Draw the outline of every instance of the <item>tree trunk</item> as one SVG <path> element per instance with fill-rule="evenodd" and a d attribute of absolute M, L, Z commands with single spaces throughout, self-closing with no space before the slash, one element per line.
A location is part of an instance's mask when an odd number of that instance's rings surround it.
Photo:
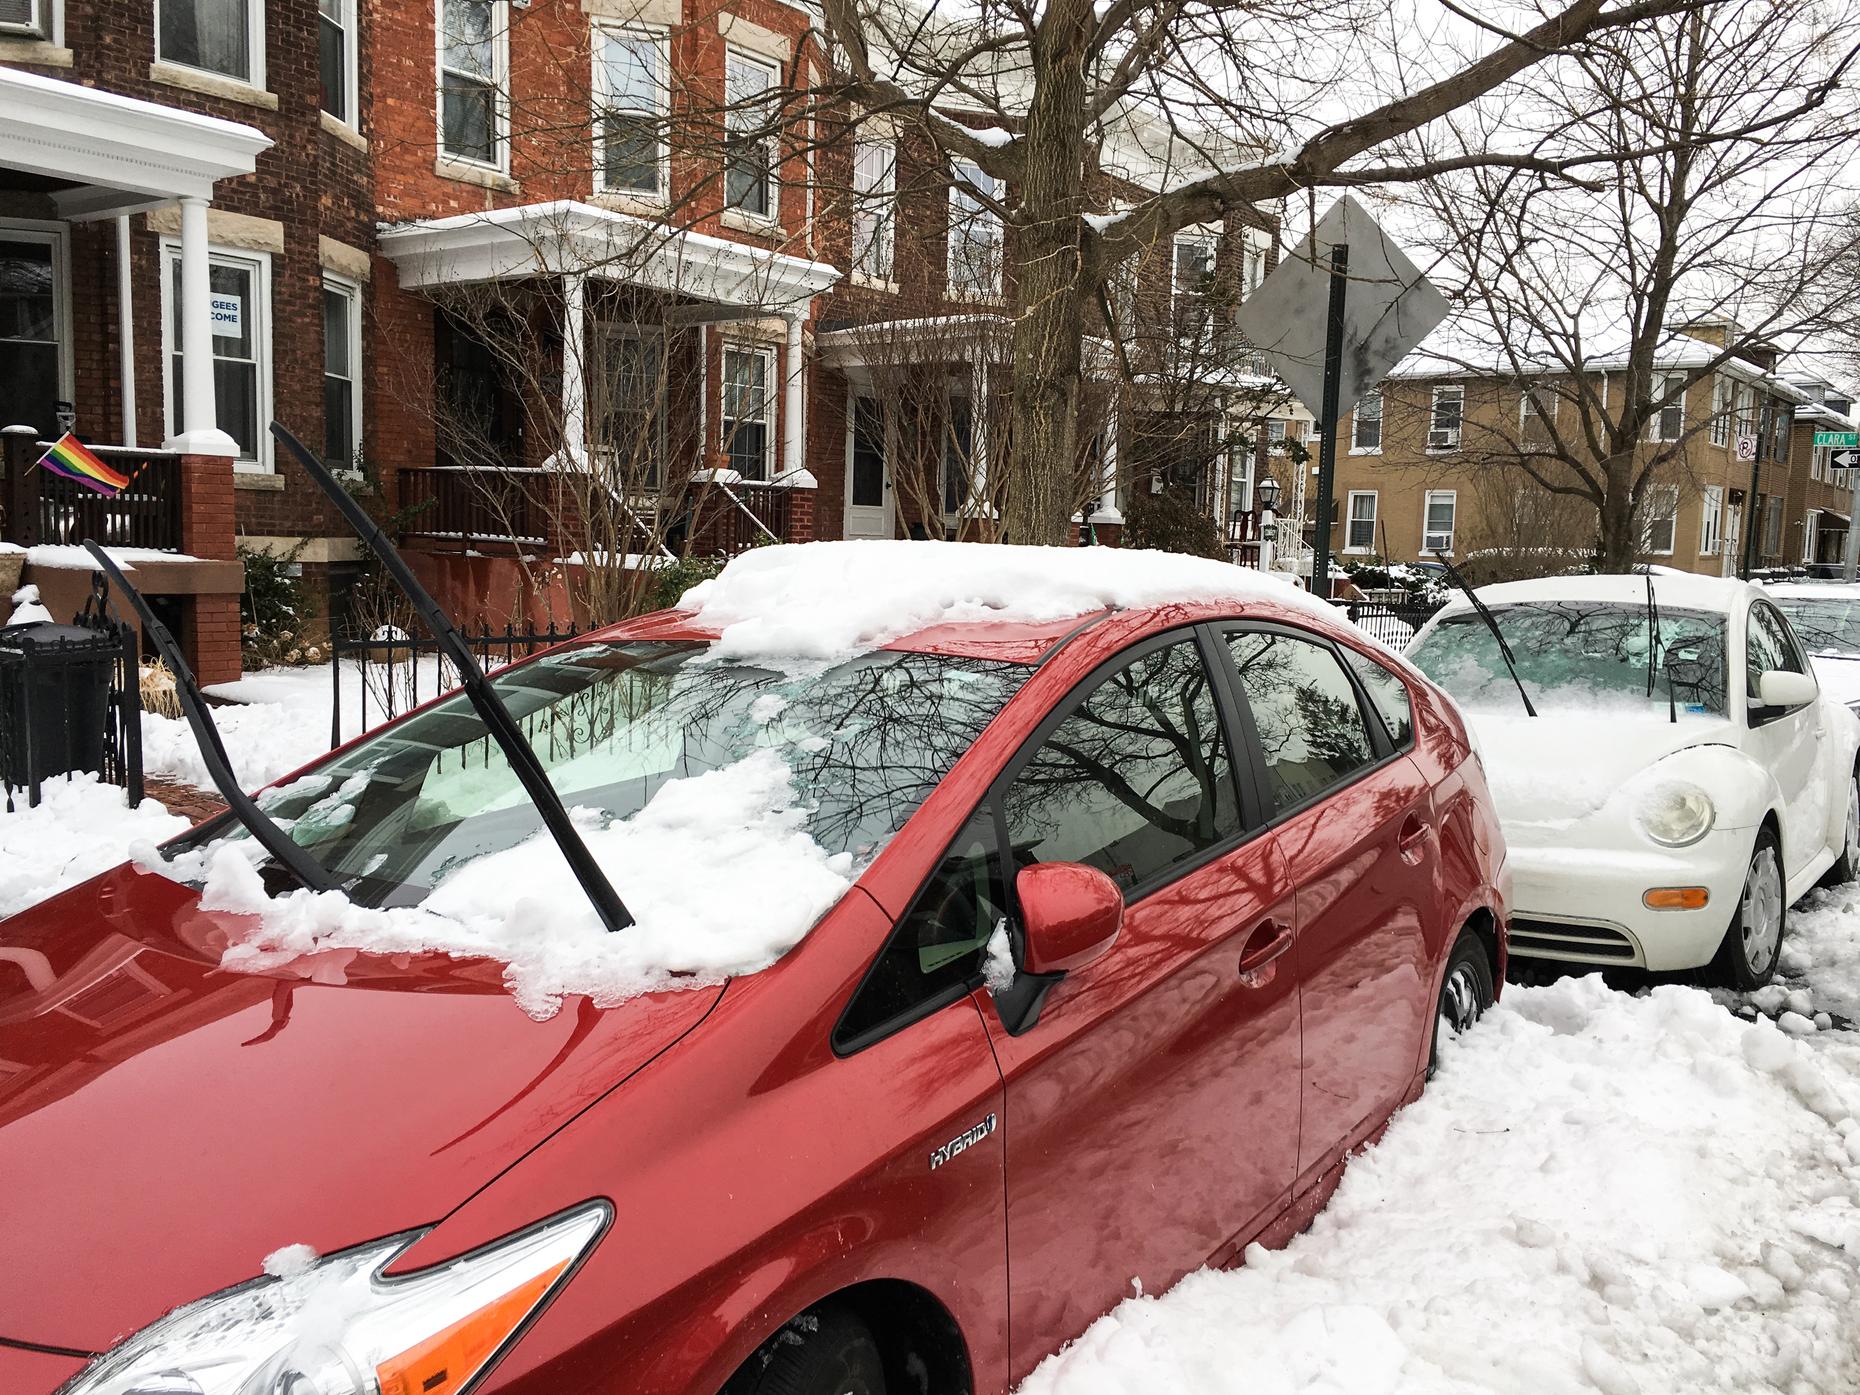
<path fill-rule="evenodd" d="M 1034 42 L 1035 95 L 1026 120 L 1024 184 L 1020 192 L 1021 223 L 1013 230 L 1011 428 L 1002 465 L 1003 542 L 1056 545 L 1071 543 L 1078 450 L 1078 420 L 1088 293 L 1081 276 L 1085 81 L 1084 60 L 1093 23 L 1091 0 L 1059 0 L 1047 7 Z"/>
<path fill-rule="evenodd" d="M 1626 573 L 1631 571 L 1637 560 L 1640 542 L 1632 492 L 1634 458 L 1631 450 L 1613 456 L 1604 463 L 1605 494 L 1599 520 L 1600 555 L 1598 559 L 1599 569 L 1604 573 Z"/>

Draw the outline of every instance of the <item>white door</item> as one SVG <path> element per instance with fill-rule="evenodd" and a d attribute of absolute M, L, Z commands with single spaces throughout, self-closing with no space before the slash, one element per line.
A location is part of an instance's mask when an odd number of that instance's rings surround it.
<path fill-rule="evenodd" d="M 883 413 L 876 398 L 856 395 L 851 397 L 848 426 L 844 534 L 847 539 L 862 538 L 892 539 L 895 534 L 895 505 L 886 451 Z"/>
<path fill-rule="evenodd" d="M 1740 506 L 1733 506 L 1725 512 L 1724 521 L 1721 575 L 1728 577 L 1737 575 L 1741 560 L 1741 532 L 1742 510 Z"/>
<path fill-rule="evenodd" d="M 1812 702 L 1794 710 L 1772 715 L 1757 708 L 1757 676 L 1762 670 L 1809 671 L 1790 634 L 1787 624 L 1768 602 L 1758 601 L 1749 610 L 1746 638 L 1746 680 L 1748 705 L 1767 719 L 1750 730 L 1746 751 L 1770 770 L 1784 794 L 1783 860 L 1786 879 L 1793 880 L 1805 863 L 1822 853 L 1827 843 L 1828 795 L 1816 769 L 1821 749 L 1820 704 Z"/>

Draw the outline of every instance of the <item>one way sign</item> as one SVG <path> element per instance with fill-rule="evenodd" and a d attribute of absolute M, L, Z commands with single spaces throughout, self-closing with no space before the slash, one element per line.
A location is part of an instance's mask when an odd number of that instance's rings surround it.
<path fill-rule="evenodd" d="M 1834 468 L 1849 469 L 1860 467 L 1860 449 L 1843 449 L 1832 452 L 1830 456 L 1830 463 Z"/>

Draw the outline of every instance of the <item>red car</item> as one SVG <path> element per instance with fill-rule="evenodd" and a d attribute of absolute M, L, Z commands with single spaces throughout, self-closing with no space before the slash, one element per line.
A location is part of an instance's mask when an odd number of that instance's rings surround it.
<path fill-rule="evenodd" d="M 5 922 L 0 934 L 0 1388 L 7 1395 L 594 1395 L 868 1395 L 1005 1391 L 1120 1298 L 1290 1236 L 1321 1206 L 1347 1155 L 1423 1087 L 1439 1015 L 1460 1028 L 1493 999 L 1505 965 L 1504 845 L 1461 719 L 1417 671 L 1308 608 L 1254 601 L 1108 612 L 1046 625 L 946 624 L 801 680 L 752 666 L 694 662 L 711 636 L 679 612 L 642 618 L 499 673 L 495 683 L 530 732 L 547 725 L 581 761 L 536 742 L 566 800 L 626 814 L 666 777 L 741 757 L 755 700 L 777 692 L 794 729 L 822 734 L 791 749 L 813 839 L 864 867 L 854 885 L 798 946 L 763 971 L 600 1010 L 580 998 L 543 1022 L 519 1012 L 487 960 L 358 956 L 341 975 L 233 974 L 218 963 L 241 918 L 200 909 L 195 888 L 128 865 Z M 508 795 L 472 710 L 453 697 L 409 715 L 312 768 L 376 773 L 351 822 L 292 833 L 365 905 L 415 904 L 447 866 L 536 832 L 534 809 Z M 300 811 L 309 779 L 270 799 L 281 822 Z"/>

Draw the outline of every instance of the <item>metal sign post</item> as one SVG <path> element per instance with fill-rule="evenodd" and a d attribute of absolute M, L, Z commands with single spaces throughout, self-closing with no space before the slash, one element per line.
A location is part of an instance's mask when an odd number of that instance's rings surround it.
<path fill-rule="evenodd" d="M 1329 600 L 1331 589 L 1330 573 L 1332 512 L 1335 462 L 1350 245 L 1340 241 L 1331 247 L 1323 384 L 1319 421 L 1321 433 L 1317 505 L 1311 590 L 1317 598 Z"/>
<path fill-rule="evenodd" d="M 1755 448 L 1751 456 L 1751 474 L 1746 506 L 1746 522 L 1741 575 L 1747 581 L 1755 567 L 1757 536 L 1757 530 L 1760 523 L 1757 512 L 1757 495 L 1764 448 L 1770 428 L 1771 408 L 1767 395 L 1760 406 Z"/>
<path fill-rule="evenodd" d="M 1860 565 L 1860 468 L 1848 470 L 1851 489 L 1850 511 L 1843 552 L 1843 579 L 1850 583 L 1856 581 L 1856 572 Z"/>

